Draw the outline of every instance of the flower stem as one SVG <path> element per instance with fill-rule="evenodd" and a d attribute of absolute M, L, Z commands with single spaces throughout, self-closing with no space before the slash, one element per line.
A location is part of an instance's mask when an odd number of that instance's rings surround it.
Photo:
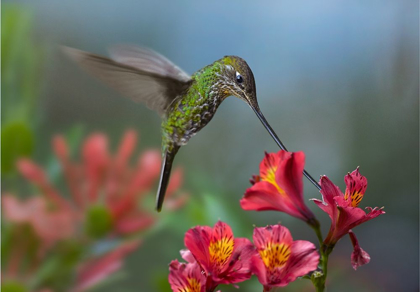
<path fill-rule="evenodd" d="M 322 233 L 320 228 L 320 224 L 318 220 L 317 219 L 313 219 L 309 222 L 308 223 L 315 232 L 320 245 L 320 249 L 323 245 L 323 238 Z"/>
<path fill-rule="evenodd" d="M 332 251 L 335 245 L 326 245 L 324 244 L 319 222 L 315 219 L 311 220 L 313 221 L 307 223 L 314 229 L 314 230 L 318 239 L 320 247 L 319 249 L 320 255 L 320 262 L 319 266 L 322 272 L 314 272 L 311 277 L 312 282 L 315 287 L 317 292 L 323 292 L 325 289 L 325 284 L 327 276 L 328 268 L 328 261 L 329 255 Z"/>

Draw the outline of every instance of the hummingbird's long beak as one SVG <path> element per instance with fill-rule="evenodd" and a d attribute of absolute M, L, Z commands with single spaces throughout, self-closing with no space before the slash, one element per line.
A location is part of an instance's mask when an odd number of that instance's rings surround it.
<path fill-rule="evenodd" d="M 251 107 L 263 125 L 274 140 L 277 144 L 282 150 L 287 151 L 286 147 L 284 145 L 278 137 L 265 118 L 258 106 L 253 106 L 251 104 Z M 303 173 L 308 180 L 316 187 L 321 191 L 321 187 L 311 175 L 305 170 L 303 170 Z"/>

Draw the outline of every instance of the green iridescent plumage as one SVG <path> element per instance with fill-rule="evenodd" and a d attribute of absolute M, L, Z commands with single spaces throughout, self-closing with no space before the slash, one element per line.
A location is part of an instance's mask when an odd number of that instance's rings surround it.
<path fill-rule="evenodd" d="M 187 91 L 175 99 L 167 111 L 166 117 L 163 118 L 162 125 L 163 138 L 162 142 L 163 150 L 171 148 L 173 144 L 180 146 L 186 144 L 190 138 L 209 122 L 223 99 L 228 96 L 228 92 L 222 92 L 216 85 L 218 77 L 222 72 L 222 59 L 200 70 L 191 76 L 192 82 Z"/>
<path fill-rule="evenodd" d="M 70 48 L 62 48 L 65 52 L 82 66 L 87 71 L 134 101 L 144 103 L 162 117 L 162 150 L 163 158 L 161 176 L 157 198 L 157 210 L 160 212 L 168 183 L 173 161 L 178 149 L 185 144 L 212 119 L 217 109 L 226 97 L 235 96 L 245 101 L 254 111 L 281 149 L 286 149 L 265 119 L 260 110 L 257 101 L 255 83 L 253 74 L 247 63 L 241 58 L 234 56 L 227 56 L 201 69 L 191 76 L 186 73 L 160 54 L 147 49 L 130 46 L 118 46 L 111 49 L 111 58 L 109 58 Z M 319 187 L 316 182 L 305 170 L 304 173 L 313 183 Z"/>

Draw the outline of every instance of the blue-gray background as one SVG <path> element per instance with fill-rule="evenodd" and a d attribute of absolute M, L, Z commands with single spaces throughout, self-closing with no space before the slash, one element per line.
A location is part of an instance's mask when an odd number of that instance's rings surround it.
<path fill-rule="evenodd" d="M 306 168 L 315 178 L 324 173 L 343 189 L 343 175 L 359 166 L 370 183 L 361 206 L 385 206 L 386 214 L 355 229 L 362 247 L 371 254 L 371 264 L 354 271 L 350 264 L 351 245 L 347 237 L 341 240 L 331 258 L 329 281 L 330 291 L 418 291 L 419 275 L 419 223 L 418 162 L 419 158 L 418 1 L 157 1 L 39 1 L 13 1 L 31 10 L 33 14 L 35 40 L 49 51 L 43 61 L 42 88 L 38 111 L 42 121 L 42 130 L 37 138 L 36 159 L 39 163 L 47 160 L 52 134 L 68 132 L 74 125 L 83 125 L 87 132 L 99 130 L 111 135 L 114 146 L 126 128 L 131 127 L 141 132 L 141 149 L 160 146 L 160 122 L 158 116 L 144 107 L 122 98 L 83 72 L 59 52 L 58 45 L 65 45 L 106 55 L 107 46 L 118 43 L 131 43 L 149 47 L 161 53 L 190 73 L 228 54 L 238 55 L 247 60 L 255 75 L 260 106 L 272 126 L 291 151 L 304 150 L 307 156 Z M 206 224 L 213 225 L 218 218 L 231 225 L 238 236 L 250 236 L 254 224 L 261 226 L 280 221 L 290 228 L 295 239 L 315 240 L 311 230 L 300 221 L 275 212 L 245 212 L 240 209 L 238 201 L 249 184 L 247 179 L 256 172 L 264 151 L 278 151 L 276 146 L 252 112 L 243 102 L 232 97 L 226 100 L 210 124 L 185 147 L 181 149 L 175 163 L 184 167 L 186 176 L 185 188 L 201 203 Z M 183 248 L 183 233 L 196 223 L 184 219 L 184 211 L 171 215 L 177 225 L 150 236 L 136 253 L 129 257 L 124 280 L 98 290 L 115 291 L 160 291 L 171 259 L 179 258 L 178 250 Z M 324 235 L 328 231 L 329 219 L 312 204 L 307 202 L 323 223 Z M 321 196 L 305 181 L 305 195 L 307 199 Z M 247 285 L 242 285 L 240 291 L 256 291 L 256 278 Z M 290 285 L 285 291 L 293 291 L 302 286 L 303 280 Z"/>

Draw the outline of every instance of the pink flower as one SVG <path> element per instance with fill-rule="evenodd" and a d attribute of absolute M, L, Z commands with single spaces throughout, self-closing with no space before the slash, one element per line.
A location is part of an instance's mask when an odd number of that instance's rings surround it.
<path fill-rule="evenodd" d="M 253 239 L 258 253 L 253 256 L 251 262 L 251 268 L 253 273 L 257 276 L 259 281 L 264 287 L 264 291 L 269 291 L 275 287 L 283 287 L 294 281 L 298 277 L 303 276 L 316 269 L 319 261 L 319 255 L 314 244 L 310 242 L 300 240 L 294 241 L 288 229 L 279 224 L 277 225 L 264 227 L 254 229 Z"/>
<path fill-rule="evenodd" d="M 354 250 L 352 253 L 351 258 L 352 267 L 356 270 L 357 270 L 357 268 L 370 262 L 370 258 L 369 254 L 360 247 L 357 239 L 354 233 L 350 230 L 349 235 L 351 239 Z"/>
<path fill-rule="evenodd" d="M 255 252 L 254 247 L 248 239 L 244 238 L 234 238 L 230 226 L 223 222 L 218 221 L 213 228 L 206 226 L 198 226 L 187 231 L 184 241 L 186 246 L 189 250 L 202 269 L 202 273 L 206 276 L 206 291 L 212 291 L 220 284 L 224 284 L 237 283 L 249 279 L 251 275 L 250 264 L 250 258 Z M 193 258 L 186 253 L 183 258 L 191 260 Z"/>
<path fill-rule="evenodd" d="M 77 272 L 76 281 L 76 285 L 74 291 L 80 292 L 85 291 L 89 289 L 108 278 L 112 274 L 121 269 L 125 257 L 137 249 L 141 241 L 136 240 L 134 241 L 126 242 L 121 245 L 115 249 L 103 255 L 88 260 L 80 265 Z"/>
<path fill-rule="evenodd" d="M 42 257 L 47 254 L 53 258 L 67 245 L 55 245 L 58 241 L 71 240 L 71 247 L 89 244 L 94 239 L 118 235 L 129 235 L 144 230 L 155 223 L 156 218 L 141 207 L 141 201 L 152 188 L 159 176 L 161 161 L 160 151 L 150 150 L 145 152 L 140 156 L 136 165 L 131 167 L 129 161 L 136 146 L 137 134 L 133 131 L 127 131 L 115 155 L 109 154 L 107 137 L 102 134 L 92 134 L 83 143 L 81 162 L 76 162 L 70 159 L 70 152 L 63 137 L 58 136 L 53 139 L 53 148 L 61 164 L 70 194 L 69 199 L 55 188 L 42 168 L 29 159 L 18 160 L 18 171 L 39 190 L 39 195 L 22 200 L 8 194 L 3 194 L 2 203 L 5 227 L 10 228 L 7 234 L 7 242 L 11 248 L 6 260 L 7 266 L 4 270 L 5 280 L 28 281 L 43 265 Z M 78 268 L 76 291 L 84 291 L 121 268 L 124 258 L 139 246 L 139 241 L 126 243 L 107 253 L 87 260 Z M 187 195 L 179 191 L 182 184 L 183 175 L 181 169 L 175 169 L 168 187 L 169 204 L 174 208 L 180 208 L 186 201 Z M 39 283 L 41 288 L 45 283 Z M 38 253 L 34 258 L 34 251 Z"/>
<path fill-rule="evenodd" d="M 205 275 L 201 273 L 201 268 L 197 262 L 189 263 L 179 263 L 178 260 L 175 260 L 170 263 L 169 270 L 170 270 L 169 277 L 169 282 L 173 291 L 176 292 L 188 291 L 189 292 L 206 292 L 206 279 Z"/>
<path fill-rule="evenodd" d="M 313 199 L 317 206 L 327 213 L 332 221 L 329 232 L 324 242 L 325 245 L 332 246 L 351 229 L 384 213 L 383 208 L 373 208 L 367 207 L 368 213 L 357 207 L 362 199 L 367 186 L 367 181 L 365 177 L 360 174 L 358 168 L 354 171 L 346 175 L 345 182 L 347 187 L 344 195 L 338 187 L 331 182 L 326 176 L 322 176 L 320 182 L 323 201 Z"/>
<path fill-rule="evenodd" d="M 71 238 L 75 235 L 77 224 L 73 215 L 66 208 L 62 208 L 48 201 L 48 199 L 40 196 L 31 197 L 25 200 L 21 200 L 9 194 L 2 194 L 3 221 L 5 232 L 1 243 L 9 247 L 9 249 L 4 256 L 5 263 L 2 267 L 3 282 L 11 283 L 15 282 L 24 285 L 24 281 L 34 275 L 36 270 L 42 263 L 45 257 L 49 255 L 58 242 Z"/>
<path fill-rule="evenodd" d="M 305 160 L 305 156 L 303 152 L 298 152 L 294 153 L 281 150 L 277 153 L 266 153 L 264 158 L 260 165 L 260 176 L 255 176 L 251 179 L 252 187 L 246 190 L 244 196 L 240 201 L 241 207 L 245 210 L 254 210 L 258 211 L 273 210 L 284 212 L 290 215 L 303 220 L 309 223 L 313 223 L 315 219 L 313 214 L 304 203 L 303 190 L 303 172 Z"/>
<path fill-rule="evenodd" d="M 138 204 L 150 190 L 159 177 L 161 161 L 161 153 L 156 150 L 145 151 L 139 158 L 137 164 L 134 168 L 130 167 L 128 162 L 136 146 L 137 134 L 129 129 L 125 134 L 114 158 L 108 151 L 108 138 L 104 135 L 99 133 L 88 136 L 82 147 L 82 160 L 79 164 L 71 161 L 66 141 L 62 136 L 56 136 L 53 140 L 53 149 L 61 164 L 71 196 L 71 202 L 64 198 L 49 181 L 43 170 L 29 159 L 21 159 L 18 163 L 18 168 L 24 177 L 40 188 L 46 199 L 62 210 L 65 210 L 78 220 L 93 221 L 85 222 L 92 236 L 101 237 L 110 233 L 123 234 L 131 234 L 142 230 L 153 225 L 156 219 L 152 214 L 141 209 Z M 175 209 L 181 207 L 186 201 L 187 196 L 184 192 L 176 196 L 182 183 L 182 169 L 175 169 L 168 187 L 168 205 Z M 103 226 L 95 226 L 99 221 Z"/>
<path fill-rule="evenodd" d="M 32 197 L 22 201 L 9 194 L 4 194 L 2 197 L 2 202 L 5 220 L 11 223 L 20 225 L 27 224 L 31 227 L 37 236 L 41 241 L 41 251 L 44 252 L 49 248 L 53 246 L 57 241 L 67 239 L 73 236 L 76 228 L 75 224 L 74 217 L 63 209 L 57 208 L 52 208 L 48 205 L 48 201 L 44 198 L 39 196 Z"/>

